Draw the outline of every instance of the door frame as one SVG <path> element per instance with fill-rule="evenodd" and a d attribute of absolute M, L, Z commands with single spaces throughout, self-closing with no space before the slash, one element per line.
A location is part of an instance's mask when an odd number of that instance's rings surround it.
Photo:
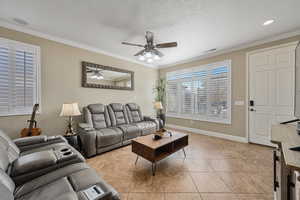
<path fill-rule="evenodd" d="M 245 105 L 246 113 L 245 111 L 246 117 L 246 125 L 245 129 L 246 135 L 246 140 L 249 144 L 250 142 L 250 138 L 249 140 L 250 135 L 249 126 L 249 99 L 250 101 L 249 92 L 250 88 L 249 79 L 250 74 L 249 70 L 250 68 L 249 61 L 249 57 L 254 54 L 270 50 L 280 48 L 291 46 L 295 45 L 295 48 L 299 41 L 292 41 L 294 42 L 290 42 L 282 44 L 269 47 L 265 48 L 258 49 L 251 51 L 246 52 L 246 92 Z M 278 146 L 274 144 L 274 148 Z"/>

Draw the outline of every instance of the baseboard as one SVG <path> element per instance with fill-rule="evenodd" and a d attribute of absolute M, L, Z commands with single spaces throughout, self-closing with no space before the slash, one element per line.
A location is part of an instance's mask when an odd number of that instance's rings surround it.
<path fill-rule="evenodd" d="M 249 138 L 249 142 L 252 143 L 266 146 L 273 147 L 278 147 L 278 145 L 273 143 L 272 144 L 270 140 L 264 140 L 252 138 Z"/>
<path fill-rule="evenodd" d="M 166 127 L 172 128 L 180 130 L 187 131 L 199 134 L 210 136 L 216 137 L 229 140 L 245 143 L 248 143 L 248 141 L 246 137 L 234 136 L 221 133 L 217 132 L 209 131 L 193 128 L 181 126 L 176 125 L 172 124 L 166 124 Z"/>

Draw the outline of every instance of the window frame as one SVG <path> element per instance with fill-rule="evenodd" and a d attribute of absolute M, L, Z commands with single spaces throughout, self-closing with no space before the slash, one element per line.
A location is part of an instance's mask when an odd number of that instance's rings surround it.
<path fill-rule="evenodd" d="M 168 94 L 166 94 L 166 115 L 167 117 L 184 119 L 188 119 L 201 121 L 218 123 L 227 124 L 231 124 L 232 114 L 232 84 L 231 86 L 232 79 L 231 60 L 224 60 L 224 61 L 206 64 L 207 65 L 201 65 L 199 66 L 186 69 L 173 71 L 171 72 L 167 72 L 166 76 L 167 82 L 166 80 L 166 84 L 168 84 L 168 82 L 175 82 L 177 83 L 177 94 L 179 94 L 177 97 L 177 101 L 179 105 L 178 108 L 177 113 L 172 112 L 168 112 Z M 209 116 L 207 113 L 204 115 L 195 114 L 196 109 L 195 98 L 193 98 L 193 109 L 192 114 L 183 114 L 182 111 L 182 98 L 180 86 L 179 88 L 178 85 L 180 85 L 184 82 L 188 82 L 191 81 L 194 85 L 194 81 L 201 80 L 201 78 L 197 77 L 177 79 L 175 80 L 168 80 L 168 77 L 181 74 L 206 70 L 211 70 L 218 67 L 222 67 L 220 66 L 226 66 L 228 69 L 227 76 L 228 80 L 227 91 L 227 105 L 228 109 L 227 113 L 227 117 L 226 119 L 222 119 L 218 117 Z M 209 101 L 208 99 L 206 106 L 207 104 L 207 109 L 209 109 L 210 105 Z M 165 91 L 168 92 L 168 90 Z"/>
<path fill-rule="evenodd" d="M 34 64 L 36 71 L 36 82 L 35 89 L 34 94 L 35 92 L 35 98 L 34 96 L 35 102 L 33 103 L 39 103 L 39 110 L 36 112 L 40 114 L 42 111 L 42 106 L 41 99 L 42 101 L 41 94 L 41 51 L 39 46 L 34 45 L 4 38 L 0 37 L 0 45 L 8 46 L 11 49 L 21 49 L 26 50 L 26 49 L 33 53 L 35 56 L 35 64 Z M 11 116 L 15 116 L 30 115 L 32 114 L 32 110 L 24 110 L 22 111 L 18 110 L 15 110 L 6 112 L 0 112 L 0 117 Z"/>

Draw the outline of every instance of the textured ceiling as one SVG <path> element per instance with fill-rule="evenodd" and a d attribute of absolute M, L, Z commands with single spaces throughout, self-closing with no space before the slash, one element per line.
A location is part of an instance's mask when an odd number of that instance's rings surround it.
<path fill-rule="evenodd" d="M 25 20 L 29 23 L 28 28 L 44 33 L 74 41 L 97 48 L 115 55 L 131 59 L 135 59 L 134 55 L 141 48 L 121 45 L 122 41 L 132 42 L 144 44 L 144 34 L 146 30 L 154 32 L 156 42 L 167 42 L 178 41 L 178 48 L 162 49 L 165 57 L 154 64 L 159 65 L 167 65 L 202 55 L 208 50 L 214 48 L 222 50 L 275 35 L 300 29 L 300 0 L 175 0 L 52 0 L 0 0 L 0 20 L 13 23 L 13 18 L 19 18 Z M 262 26 L 262 23 L 269 19 L 275 19 L 275 23 L 269 26 Z"/>

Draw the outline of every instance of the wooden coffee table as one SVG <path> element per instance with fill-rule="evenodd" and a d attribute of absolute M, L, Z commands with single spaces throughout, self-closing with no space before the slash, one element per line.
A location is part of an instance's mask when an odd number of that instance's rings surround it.
<path fill-rule="evenodd" d="M 185 158 L 186 157 L 186 153 L 185 153 L 184 149 L 188 144 L 188 136 L 187 134 L 179 133 L 172 133 L 172 136 L 165 134 L 161 139 L 157 140 L 153 140 L 153 134 L 136 138 L 132 140 L 132 152 L 133 152 L 138 155 L 137 156 L 135 163 L 136 164 L 138 160 L 139 156 L 140 156 L 149 161 L 152 163 L 152 175 L 155 176 L 156 168 L 156 163 L 161 160 L 174 153 L 180 150 L 183 150 L 184 154 Z"/>

